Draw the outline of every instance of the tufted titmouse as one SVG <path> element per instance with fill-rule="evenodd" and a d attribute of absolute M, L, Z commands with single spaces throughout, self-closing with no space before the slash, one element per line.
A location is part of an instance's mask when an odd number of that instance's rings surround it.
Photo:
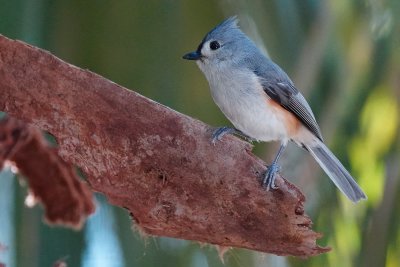
<path fill-rule="evenodd" d="M 356 202 L 367 197 L 346 169 L 325 145 L 317 122 L 309 105 L 285 72 L 276 64 L 262 54 L 253 42 L 238 28 L 236 17 L 231 17 L 212 29 L 204 38 L 195 52 L 188 53 L 182 58 L 195 61 L 208 80 L 214 101 L 235 127 L 223 127 L 218 129 L 213 133 L 212 142 L 219 141 L 223 135 L 230 133 L 238 135 L 250 140 L 265 141 L 281 141 L 281 145 L 275 158 L 264 175 L 263 184 L 268 189 L 275 189 L 275 175 L 279 170 L 278 161 L 289 140 L 293 142 L 310 152 L 315 159 L 335 184 L 351 201 Z"/>

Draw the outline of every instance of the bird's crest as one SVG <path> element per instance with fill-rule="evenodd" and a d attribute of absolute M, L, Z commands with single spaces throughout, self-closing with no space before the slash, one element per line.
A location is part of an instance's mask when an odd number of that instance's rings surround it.
<path fill-rule="evenodd" d="M 233 16 L 225 20 L 218 25 L 209 32 L 207 36 L 209 36 L 208 37 L 222 34 L 227 33 L 233 30 L 237 30 L 239 29 L 238 24 L 238 20 L 237 16 Z"/>

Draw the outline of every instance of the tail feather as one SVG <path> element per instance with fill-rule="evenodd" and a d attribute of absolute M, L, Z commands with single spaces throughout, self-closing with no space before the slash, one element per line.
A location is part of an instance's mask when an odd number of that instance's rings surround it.
<path fill-rule="evenodd" d="M 367 199 L 365 194 L 350 174 L 340 162 L 326 146 L 322 142 L 318 141 L 317 145 L 310 146 L 306 145 L 306 147 L 322 168 L 338 188 L 353 202 L 357 202 L 363 199 Z"/>

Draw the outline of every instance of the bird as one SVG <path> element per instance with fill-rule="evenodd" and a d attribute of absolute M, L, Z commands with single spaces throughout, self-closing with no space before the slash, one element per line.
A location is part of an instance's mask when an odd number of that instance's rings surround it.
<path fill-rule="evenodd" d="M 280 147 L 274 159 L 263 175 L 262 186 L 269 190 L 273 190 L 278 188 L 275 183 L 276 175 L 281 170 L 278 162 L 288 143 L 292 142 L 308 151 L 338 188 L 345 195 L 353 202 L 357 202 L 363 199 L 367 199 L 366 195 L 347 170 L 325 144 L 320 129 L 309 104 L 286 73 L 275 63 L 269 58 L 264 55 L 256 45 L 238 26 L 238 18 L 234 16 L 227 19 L 222 22 L 205 35 L 195 51 L 184 55 L 183 59 L 195 61 L 208 81 L 213 100 L 234 127 L 227 126 L 221 127 L 214 131 L 211 138 L 212 143 L 216 144 L 225 134 L 234 134 L 251 141 L 260 141 L 264 142 L 279 141 Z"/>

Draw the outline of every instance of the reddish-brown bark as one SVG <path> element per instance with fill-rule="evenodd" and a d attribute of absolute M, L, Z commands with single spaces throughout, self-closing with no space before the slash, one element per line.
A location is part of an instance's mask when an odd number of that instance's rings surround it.
<path fill-rule="evenodd" d="M 195 240 L 226 246 L 240 247 L 282 255 L 310 256 L 329 250 L 316 245 L 316 240 L 320 235 L 310 229 L 311 221 L 304 213 L 303 205 L 304 197 L 297 188 L 283 179 L 277 178 L 278 190 L 268 191 L 261 188 L 259 178 L 265 170 L 264 163 L 252 154 L 250 145 L 232 136 L 227 136 L 214 146 L 210 142 L 210 127 L 201 122 L 181 114 L 90 72 L 70 65 L 44 51 L 0 36 L 0 109 L 12 115 L 31 123 L 55 136 L 59 145 L 61 157 L 81 167 L 88 176 L 88 181 L 93 189 L 106 195 L 110 202 L 129 210 L 136 223 L 148 234 Z"/>
<path fill-rule="evenodd" d="M 49 223 L 53 223 L 67 225 L 76 228 L 80 228 L 87 216 L 94 212 L 94 206 L 92 193 L 88 187 L 79 180 L 73 167 L 65 162 L 59 157 L 55 148 L 49 147 L 42 134 L 38 129 L 12 118 L 7 117 L 0 120 L 0 170 L 6 160 L 12 161 L 28 182 L 31 193 L 35 199 L 45 206 L 45 218 Z"/>

